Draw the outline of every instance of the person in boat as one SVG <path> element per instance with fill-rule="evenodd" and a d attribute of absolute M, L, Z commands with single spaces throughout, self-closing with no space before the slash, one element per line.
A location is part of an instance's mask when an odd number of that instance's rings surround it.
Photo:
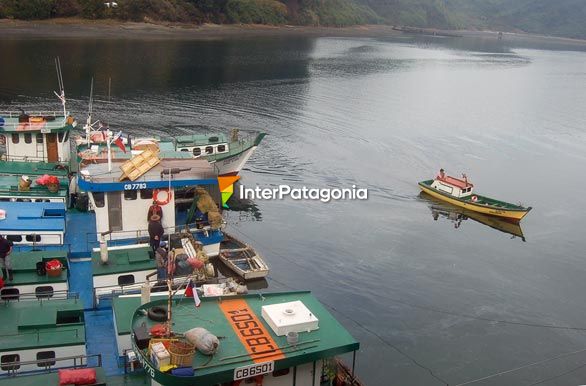
<path fill-rule="evenodd" d="M 196 258 L 204 263 L 207 263 L 209 260 L 209 258 L 206 253 L 203 249 L 203 243 L 199 241 L 195 241 L 196 257 Z"/>
<path fill-rule="evenodd" d="M 163 212 L 162 207 L 158 204 L 156 200 L 153 200 L 152 205 L 149 207 L 147 215 L 147 221 L 149 221 L 154 214 L 158 215 L 162 221 L 163 216 Z"/>
<path fill-rule="evenodd" d="M 0 235 L 0 267 L 2 271 L 3 280 L 13 281 L 13 275 L 11 259 L 10 255 L 12 251 L 12 242 Z"/>
<path fill-rule="evenodd" d="M 441 168 L 437 177 L 436 178 L 437 180 L 441 180 L 440 181 L 445 179 L 445 172 L 443 168 Z"/>
<path fill-rule="evenodd" d="M 69 177 L 69 188 L 70 202 L 70 206 L 68 207 L 73 208 L 77 205 L 78 191 L 77 178 L 76 174 L 70 172 Z"/>
<path fill-rule="evenodd" d="M 157 280 L 162 281 L 167 279 L 167 275 L 168 253 L 166 248 L 167 244 L 163 239 L 159 245 L 155 252 L 155 258 L 157 270 Z"/>
<path fill-rule="evenodd" d="M 154 253 L 159 247 L 164 233 L 164 229 L 161 223 L 161 219 L 159 215 L 155 214 L 151 216 L 148 226 L 149 240 L 150 238 L 150 245 Z"/>

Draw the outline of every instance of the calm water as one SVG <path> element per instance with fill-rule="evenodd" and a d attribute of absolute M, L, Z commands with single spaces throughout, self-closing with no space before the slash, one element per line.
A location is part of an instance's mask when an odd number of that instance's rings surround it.
<path fill-rule="evenodd" d="M 0 109 L 39 106 L 56 108 L 53 56 L 60 55 L 72 112 L 83 120 L 86 114 L 90 77 L 95 76 L 95 116 L 131 133 L 178 134 L 235 127 L 265 130 L 270 134 L 242 173 L 243 185 L 268 187 L 286 183 L 296 186 L 368 187 L 369 201 L 331 203 L 259 200 L 238 205 L 242 210 L 226 212 L 230 230 L 250 242 L 265 255 L 272 268 L 269 290 L 311 289 L 362 344 L 357 363 L 358 375 L 369 385 L 441 385 L 421 364 L 452 385 L 586 348 L 586 331 L 535 326 L 552 325 L 586 328 L 586 205 L 583 195 L 586 161 L 586 53 L 556 46 L 518 45 L 490 40 L 438 39 L 390 39 L 281 38 L 203 42 L 78 40 L 0 41 L 3 62 L 0 72 Z M 467 218 L 457 224 L 448 213 L 434 220 L 430 202 L 419 197 L 417 182 L 432 177 L 441 166 L 456 176 L 465 171 L 480 193 L 535 207 L 522 223 L 526 242 Z M 527 385 L 568 372 L 541 385 L 574 385 L 586 382 L 586 351 L 476 383 L 484 385 Z M 107 97 L 109 76 L 112 80 L 111 101 Z"/>

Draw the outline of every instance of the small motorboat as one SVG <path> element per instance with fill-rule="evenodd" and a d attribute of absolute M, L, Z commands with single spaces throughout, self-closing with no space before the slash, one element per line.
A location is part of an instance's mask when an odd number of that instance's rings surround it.
<path fill-rule="evenodd" d="M 257 254 L 253 248 L 232 236 L 224 233 L 224 239 L 220 245 L 220 252 L 218 256 L 222 262 L 239 276 L 246 280 L 263 278 L 269 274 L 269 268 L 261 256 Z"/>
<path fill-rule="evenodd" d="M 435 179 L 418 182 L 422 191 L 436 198 L 456 206 L 464 208 L 468 210 L 505 219 L 514 222 L 518 222 L 533 208 L 501 201 L 477 194 L 473 192 L 474 186 L 470 183 L 465 175 L 460 179 L 450 176 L 445 175 L 442 168 L 439 175 Z"/>

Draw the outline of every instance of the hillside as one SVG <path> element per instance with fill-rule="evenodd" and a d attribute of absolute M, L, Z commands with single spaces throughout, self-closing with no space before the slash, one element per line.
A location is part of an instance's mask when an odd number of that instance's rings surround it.
<path fill-rule="evenodd" d="M 82 17 L 88 19 L 115 19 L 128 21 L 171 22 L 198 24 L 205 23 L 268 24 L 275 25 L 286 24 L 339 27 L 361 24 L 385 24 L 448 29 L 487 29 L 507 31 L 522 31 L 541 34 L 580 38 L 586 38 L 586 0 L 364 0 L 117 0 L 114 8 L 108 0 L 0 0 L 0 18 L 33 19 L 45 19 L 57 17 Z"/>

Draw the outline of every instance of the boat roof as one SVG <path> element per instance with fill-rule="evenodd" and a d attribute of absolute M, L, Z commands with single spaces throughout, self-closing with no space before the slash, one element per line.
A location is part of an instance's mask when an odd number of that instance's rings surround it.
<path fill-rule="evenodd" d="M 85 170 L 88 174 L 87 177 L 78 179 L 79 188 L 86 191 L 120 191 L 138 189 L 147 189 L 166 188 L 170 185 L 173 187 L 181 187 L 199 185 L 217 185 L 217 173 L 213 165 L 204 159 L 198 159 L 190 158 L 188 159 L 162 159 L 158 164 L 134 181 L 126 180 L 120 182 L 119 179 L 122 173 L 120 169 L 122 162 L 113 162 L 112 171 L 108 171 L 108 167 L 107 163 L 90 164 L 82 169 L 82 177 Z M 174 174 L 169 181 L 169 174 L 163 174 L 163 172 L 168 172 L 169 169 L 187 169 Z"/>
<path fill-rule="evenodd" d="M 67 271 L 62 271 L 61 275 L 56 277 L 45 275 L 39 276 L 36 271 L 36 264 L 39 262 L 45 262 L 50 260 L 57 259 L 61 261 L 64 267 L 68 267 L 68 262 L 67 258 L 68 254 L 66 250 L 45 250 L 41 251 L 11 252 L 14 279 L 10 284 L 15 286 L 29 284 L 45 284 L 49 285 L 53 283 L 63 282 L 67 282 Z"/>
<path fill-rule="evenodd" d="M 65 231 L 65 209 L 63 203 L 45 202 L 0 202 L 0 209 L 6 210 L 6 218 L 0 221 L 0 231 L 25 231 L 32 234 L 36 231 Z"/>
<path fill-rule="evenodd" d="M 195 377 L 181 378 L 174 377 L 158 372 L 155 379 L 160 375 L 167 383 L 172 382 L 177 385 L 198 384 L 213 384 L 233 381 L 235 368 L 255 363 L 248 350 L 257 350 L 238 334 L 239 328 L 235 323 L 239 320 L 249 320 L 256 319 L 257 325 L 263 332 L 263 337 L 271 339 L 280 351 L 270 357 L 264 356 L 255 358 L 257 362 L 261 362 L 274 360 L 276 369 L 283 369 L 358 350 L 360 345 L 349 333 L 322 305 L 308 290 L 298 292 L 268 293 L 212 298 L 203 298 L 200 307 L 195 307 L 192 298 L 175 298 L 173 305 L 173 330 L 178 333 L 183 333 L 195 327 L 204 327 L 214 335 L 223 337 L 218 352 L 212 357 L 196 354 L 193 361 Z M 319 328 L 311 332 L 299 332 L 299 341 L 296 346 L 288 346 L 286 336 L 277 336 L 262 316 L 262 306 L 289 302 L 301 301 L 319 321 Z M 156 323 L 144 316 L 142 310 L 154 306 L 165 306 L 168 300 L 163 299 L 148 303 L 135 309 L 137 299 L 121 298 L 116 301 L 121 305 L 114 310 L 117 323 L 129 323 L 132 319 L 132 326 L 139 326 L 145 322 L 148 329 Z M 237 314 L 244 318 L 227 318 L 233 314 Z"/>
<path fill-rule="evenodd" d="M 169 141 L 165 141 L 161 142 L 158 142 L 159 148 L 159 158 L 176 159 L 193 159 L 193 154 L 189 152 L 177 151 L 174 144 Z M 125 152 L 117 146 L 113 145 L 111 147 L 112 160 L 127 160 L 133 157 L 132 152 L 128 150 Z M 97 144 L 92 144 L 89 148 L 97 146 L 98 153 L 91 157 L 92 160 L 107 160 L 107 153 L 105 150 L 107 148 L 105 143 L 101 143 Z M 84 143 L 77 146 L 78 158 L 81 158 L 81 152 L 88 150 L 87 144 Z"/>
<path fill-rule="evenodd" d="M 227 143 L 227 139 L 224 133 L 214 133 L 210 134 L 193 134 L 174 137 L 178 146 L 196 146 L 215 145 L 223 143 Z"/>
<path fill-rule="evenodd" d="M 447 176 L 442 179 L 438 178 L 439 181 L 452 185 L 461 189 L 464 189 L 469 187 L 473 187 L 473 184 L 470 183 L 464 180 L 459 179 L 451 176 Z"/>
<path fill-rule="evenodd" d="M 147 244 L 141 244 L 137 246 L 120 247 L 116 249 L 109 248 L 108 257 L 108 264 L 102 264 L 99 251 L 92 252 L 92 263 L 93 275 L 96 276 L 150 270 L 156 270 L 156 265 L 152 248 Z"/>
<path fill-rule="evenodd" d="M 12 351 L 45 347 L 53 347 L 75 345 L 83 345 L 85 341 L 85 330 L 83 322 L 83 303 L 77 299 L 59 300 L 45 299 L 41 301 L 9 301 L 0 303 L 0 338 L 2 342 L 1 351 Z"/>
<path fill-rule="evenodd" d="M 20 196 L 27 197 L 57 197 L 66 198 L 68 190 L 68 179 L 65 177 L 58 177 L 60 181 L 59 190 L 56 192 L 50 192 L 46 186 L 36 184 L 33 177 L 33 183 L 28 191 L 19 191 L 18 186 L 21 175 L 0 175 L 0 196 L 5 196 L 16 197 Z"/>
<path fill-rule="evenodd" d="M 0 174 L 9 175 L 19 175 L 38 176 L 46 174 L 53 175 L 59 177 L 67 177 L 68 173 L 67 170 L 57 163 L 36 162 L 16 161 L 0 161 Z"/>
<path fill-rule="evenodd" d="M 73 126 L 67 123 L 66 118 L 62 113 L 50 112 L 40 112 L 26 113 L 27 117 L 25 122 L 20 122 L 21 112 L 0 112 L 0 133 L 16 133 L 24 132 L 39 133 L 37 132 L 48 133 L 72 130 Z"/>

